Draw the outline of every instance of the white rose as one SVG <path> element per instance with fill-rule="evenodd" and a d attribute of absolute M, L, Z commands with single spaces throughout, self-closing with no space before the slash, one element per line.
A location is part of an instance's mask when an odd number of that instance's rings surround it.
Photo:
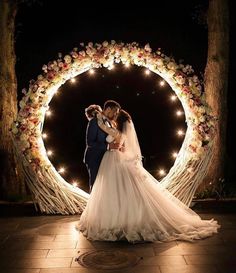
<path fill-rule="evenodd" d="M 107 47 L 109 43 L 106 41 L 105 41 L 102 43 L 103 47 Z"/>
<path fill-rule="evenodd" d="M 205 122 L 205 116 L 201 116 L 199 119 L 200 122 Z"/>
<path fill-rule="evenodd" d="M 12 129 L 13 134 L 17 134 L 18 133 L 18 129 L 14 126 Z"/>
<path fill-rule="evenodd" d="M 177 64 L 175 64 L 175 63 L 171 61 L 171 63 L 170 61 L 167 65 L 168 69 L 175 70 L 176 70 L 177 66 Z"/>
<path fill-rule="evenodd" d="M 19 104 L 20 108 L 24 108 L 26 105 L 26 104 L 22 99 Z"/>

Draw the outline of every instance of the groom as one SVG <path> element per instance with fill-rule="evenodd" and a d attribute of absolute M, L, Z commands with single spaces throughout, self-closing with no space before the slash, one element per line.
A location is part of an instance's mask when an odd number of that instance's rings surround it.
<path fill-rule="evenodd" d="M 89 121 L 87 126 L 86 133 L 86 147 L 84 155 L 84 160 L 83 160 L 86 165 L 88 171 L 89 177 L 89 192 L 91 192 L 94 182 L 96 178 L 100 163 L 104 154 L 108 147 L 106 140 L 107 134 L 98 127 L 95 111 L 101 109 L 98 105 L 91 105 L 84 111 Z M 121 108 L 120 104 L 113 100 L 109 100 L 104 103 L 104 107 L 102 112 L 105 117 L 104 122 L 108 123 L 112 128 L 112 122 L 118 114 Z M 113 149 L 117 148 L 115 144 L 109 143 L 109 149 Z"/>

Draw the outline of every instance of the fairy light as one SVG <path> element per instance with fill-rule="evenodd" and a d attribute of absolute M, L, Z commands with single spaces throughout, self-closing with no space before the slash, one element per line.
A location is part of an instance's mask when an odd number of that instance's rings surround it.
<path fill-rule="evenodd" d="M 65 172 L 65 168 L 64 167 L 60 167 L 62 168 L 59 168 L 58 173 L 64 173 Z"/>
<path fill-rule="evenodd" d="M 175 158 L 179 155 L 178 154 L 177 152 L 173 152 L 172 155 L 173 158 Z"/>
<path fill-rule="evenodd" d="M 49 136 L 45 133 L 42 134 L 43 139 L 45 139 Z"/>
<path fill-rule="evenodd" d="M 176 101 L 177 100 L 177 96 L 175 95 L 171 95 L 171 98 L 170 96 L 171 101 Z"/>
<path fill-rule="evenodd" d="M 164 176 L 166 173 L 164 169 L 160 169 L 159 171 L 159 175 Z"/>
<path fill-rule="evenodd" d="M 76 81 L 76 79 L 75 78 L 71 78 L 70 81 L 71 83 L 75 83 Z"/>
<path fill-rule="evenodd" d="M 184 135 L 184 131 L 182 130 L 178 130 L 177 133 L 178 136 L 183 136 Z"/>
<path fill-rule="evenodd" d="M 47 116 L 51 116 L 52 115 L 52 111 L 48 110 L 47 109 L 46 114 Z"/>
<path fill-rule="evenodd" d="M 53 155 L 53 151 L 52 150 L 48 150 L 47 153 L 48 157 L 49 156 Z"/>
<path fill-rule="evenodd" d="M 90 69 L 89 72 L 90 75 L 93 75 L 95 73 L 94 69 Z"/>
<path fill-rule="evenodd" d="M 159 85 L 163 87 L 164 85 L 165 87 L 165 81 L 163 80 L 162 79 L 159 83 Z"/>
<path fill-rule="evenodd" d="M 79 186 L 77 185 L 79 184 L 75 181 L 72 181 L 72 185 L 75 187 Z"/>
<path fill-rule="evenodd" d="M 125 68 L 129 68 L 130 67 L 130 63 L 125 63 Z"/>
<path fill-rule="evenodd" d="M 181 110 L 177 110 L 176 113 L 177 116 L 179 116 L 183 115 L 183 112 Z"/>
<path fill-rule="evenodd" d="M 146 69 L 144 73 L 146 74 L 144 75 L 150 75 L 150 73 L 151 73 L 149 69 Z"/>

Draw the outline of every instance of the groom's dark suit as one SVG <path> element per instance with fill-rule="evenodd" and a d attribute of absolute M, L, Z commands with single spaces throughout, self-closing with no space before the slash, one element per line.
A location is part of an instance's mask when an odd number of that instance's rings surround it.
<path fill-rule="evenodd" d="M 104 154 L 107 149 L 107 145 L 106 138 L 107 134 L 102 130 L 99 127 L 97 122 L 97 118 L 95 117 L 88 122 L 86 133 L 86 147 L 84 155 L 84 162 L 86 165 L 88 170 L 89 176 L 89 182 L 90 192 L 91 190 L 93 185 L 96 178 L 100 163 Z"/>

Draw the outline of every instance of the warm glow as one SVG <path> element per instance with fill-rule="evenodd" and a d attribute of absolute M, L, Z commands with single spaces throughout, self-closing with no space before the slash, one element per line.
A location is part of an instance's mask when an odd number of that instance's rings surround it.
<path fill-rule="evenodd" d="M 163 175 L 167 174 L 166 173 L 164 169 L 160 169 L 159 171 L 159 175 L 163 176 Z"/>
<path fill-rule="evenodd" d="M 173 101 L 176 101 L 177 97 L 176 95 L 173 95 L 169 98 Z"/>
<path fill-rule="evenodd" d="M 95 73 L 94 69 L 90 69 L 89 72 L 90 75 L 93 75 Z"/>
<path fill-rule="evenodd" d="M 150 70 L 148 69 L 145 70 L 145 75 L 150 75 Z"/>
<path fill-rule="evenodd" d="M 183 115 L 183 112 L 181 110 L 177 110 L 179 111 L 176 111 L 176 115 L 179 116 Z"/>
<path fill-rule="evenodd" d="M 45 133 L 42 134 L 43 139 L 45 139 L 49 136 Z"/>
<path fill-rule="evenodd" d="M 47 116 L 51 116 L 52 114 L 53 113 L 49 110 L 47 110 L 46 113 Z"/>
<path fill-rule="evenodd" d="M 164 86 L 165 85 L 165 81 L 163 80 L 161 80 L 159 84 L 161 85 L 159 86 Z"/>
<path fill-rule="evenodd" d="M 47 153 L 48 156 L 50 156 L 54 153 L 53 152 L 52 150 L 48 150 Z"/>
<path fill-rule="evenodd" d="M 180 136 L 184 135 L 184 131 L 183 130 L 179 130 L 178 129 L 177 134 Z"/>
<path fill-rule="evenodd" d="M 213 153 L 214 145 L 211 145 L 215 132 L 216 117 L 212 113 L 208 112 L 208 108 L 202 88 L 202 83 L 198 76 L 193 74 L 191 66 L 177 63 L 160 51 L 152 51 L 148 44 L 140 48 L 138 43 L 134 42 L 126 44 L 106 41 L 101 44 L 88 43 L 88 47 L 82 43 L 80 52 L 75 49 L 68 54 L 46 64 L 42 66 L 43 72 L 37 77 L 37 82 L 31 81 L 28 89 L 23 90 L 24 96 L 21 101 L 17 119 L 12 126 L 17 155 L 23 156 L 28 165 L 22 167 L 28 177 L 27 181 L 39 206 L 40 210 L 50 214 L 58 213 L 67 214 L 74 214 L 77 210 L 78 204 L 84 205 L 84 201 L 88 200 L 89 194 L 72 186 L 72 183 L 78 183 L 80 187 L 80 182 L 72 179 L 70 185 L 64 184 L 64 180 L 57 173 L 70 172 L 69 167 L 64 168 L 62 164 L 55 168 L 51 165 L 49 154 L 56 157 L 57 152 L 45 149 L 43 139 L 47 136 L 42 131 L 44 118 L 49 119 L 57 114 L 54 108 L 50 112 L 48 106 L 53 96 L 67 80 L 71 85 L 76 86 L 80 81 L 79 75 L 87 71 L 87 77 L 95 79 L 91 75 L 95 70 L 95 77 L 98 68 L 116 69 L 116 63 L 124 64 L 124 70 L 132 65 L 136 65 L 142 68 L 143 77 L 149 80 L 152 75 L 156 74 L 160 77 L 154 84 L 163 91 L 168 84 L 174 92 L 168 95 L 169 102 L 172 106 L 172 115 L 177 119 L 181 119 L 186 116 L 188 131 L 185 126 L 174 128 L 173 135 L 181 141 L 184 148 L 178 151 L 178 158 L 170 171 L 158 167 L 155 172 L 163 186 L 178 194 L 178 198 L 188 206 L 196 189 L 202 181 L 202 177 L 211 163 L 211 157 Z M 51 192 L 42 190 L 56 186 L 71 200 L 71 204 L 62 207 L 58 201 Z M 166 156 L 173 161 L 176 154 L 174 148 Z M 141 99 L 144 94 L 142 89 L 138 89 L 135 94 Z M 179 99 L 184 107 L 176 107 Z M 113 89 L 120 86 L 113 83 Z M 48 138 L 51 138 L 50 131 L 48 131 Z M 32 184 L 37 181 L 37 188 Z M 189 175 L 183 176 L 184 171 Z M 101 77 L 106 78 L 102 72 Z M 186 184 L 189 187 L 181 187 Z M 154 94 L 154 90 L 150 91 Z"/>
<path fill-rule="evenodd" d="M 178 154 L 177 152 L 173 152 L 172 155 L 173 158 L 176 158 Z"/>
<path fill-rule="evenodd" d="M 78 183 L 74 181 L 73 183 L 72 181 L 72 185 L 75 187 L 79 186 L 78 185 Z"/>
<path fill-rule="evenodd" d="M 65 168 L 63 167 L 61 167 L 58 171 L 58 173 L 64 173 L 65 172 Z"/>

